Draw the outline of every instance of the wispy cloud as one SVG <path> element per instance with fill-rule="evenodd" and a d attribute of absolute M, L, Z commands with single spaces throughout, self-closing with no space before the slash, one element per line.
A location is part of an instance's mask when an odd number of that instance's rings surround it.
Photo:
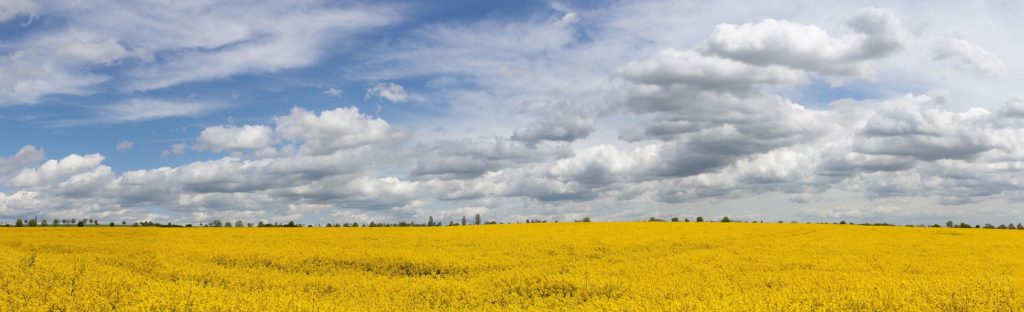
<path fill-rule="evenodd" d="M 170 118 L 199 117 L 230 106 L 221 102 L 190 100 L 173 100 L 150 98 L 135 98 L 99 107 L 94 110 L 94 117 L 87 119 L 63 119 L 50 124 L 55 127 L 69 127 L 102 124 L 112 124 L 135 123 Z"/>

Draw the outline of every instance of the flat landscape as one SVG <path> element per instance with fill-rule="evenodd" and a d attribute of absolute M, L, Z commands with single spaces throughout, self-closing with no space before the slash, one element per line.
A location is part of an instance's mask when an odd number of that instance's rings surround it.
<path fill-rule="evenodd" d="M 0 228 L 0 311 L 228 311 L 293 310 L 314 311 L 357 310 L 646 310 L 749 311 L 854 310 L 1011 311 L 1024 309 L 1024 231 L 984 229 L 921 228 L 822 224 L 636 222 L 628 223 L 559 223 L 403 228 L 207 228 L 71 227 Z"/>

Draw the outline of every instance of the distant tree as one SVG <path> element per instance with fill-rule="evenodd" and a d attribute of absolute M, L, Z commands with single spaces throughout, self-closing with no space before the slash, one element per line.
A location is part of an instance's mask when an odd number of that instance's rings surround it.
<path fill-rule="evenodd" d="M 233 226 L 232 222 L 228 221 L 226 223 L 225 221 L 223 227 L 231 227 Z"/>
<path fill-rule="evenodd" d="M 114 222 L 110 222 L 109 225 L 110 227 L 114 227 L 115 225 L 115 223 Z"/>
<path fill-rule="evenodd" d="M 240 220 L 239 220 L 235 222 L 235 227 L 244 227 L 244 223 Z"/>
<path fill-rule="evenodd" d="M 950 220 L 945 223 L 947 228 L 950 228 L 954 227 L 954 222 Z"/>
<path fill-rule="evenodd" d="M 1000 224 L 998 227 L 998 229 L 1007 229 L 1007 226 L 1005 225 Z"/>
<path fill-rule="evenodd" d="M 83 221 L 78 221 L 76 225 L 78 226 L 76 227 L 83 227 L 85 226 L 85 222 Z"/>
<path fill-rule="evenodd" d="M 33 227 L 37 226 L 37 220 L 35 218 L 28 220 L 28 225 L 29 227 Z"/>
<path fill-rule="evenodd" d="M 720 222 L 727 223 L 732 221 L 726 216 L 727 217 L 723 217 Z"/>
<path fill-rule="evenodd" d="M 259 221 L 257 224 L 257 227 L 264 227 L 265 225 L 263 221 Z"/>
<path fill-rule="evenodd" d="M 461 225 L 467 225 L 467 219 L 464 215 L 461 219 Z"/>
<path fill-rule="evenodd" d="M 1024 230 L 1024 225 L 1023 225 L 1020 223 L 1019 222 L 1016 226 L 1016 229 L 1020 230 Z"/>
<path fill-rule="evenodd" d="M 696 219 L 696 222 L 702 222 L 704 221 L 703 217 L 698 216 Z"/>
<path fill-rule="evenodd" d="M 476 214 L 475 217 L 475 224 L 478 225 L 482 224 L 482 220 L 480 214 Z"/>
<path fill-rule="evenodd" d="M 296 225 L 294 221 L 289 221 L 287 226 L 290 227 L 296 227 Z"/>
<path fill-rule="evenodd" d="M 673 217 L 672 219 L 671 217 L 671 222 L 678 222 L 680 221 L 678 217 Z"/>
<path fill-rule="evenodd" d="M 431 227 L 435 225 L 434 222 L 433 217 L 431 216 L 429 216 L 428 223 L 427 225 Z"/>
<path fill-rule="evenodd" d="M 57 219 L 53 219 L 51 224 L 54 226 L 57 226 L 59 224 L 59 220 Z"/>
<path fill-rule="evenodd" d="M 684 222 L 690 222 L 690 221 L 687 217 L 686 219 L 685 217 Z"/>
<path fill-rule="evenodd" d="M 24 225 L 23 221 L 20 218 L 16 220 L 15 225 L 17 227 L 23 227 Z"/>
<path fill-rule="evenodd" d="M 848 223 L 844 220 L 842 220 L 838 223 L 844 225 Z"/>
<path fill-rule="evenodd" d="M 45 219 L 41 221 L 40 225 L 44 227 L 47 226 L 47 219 L 46 221 Z"/>

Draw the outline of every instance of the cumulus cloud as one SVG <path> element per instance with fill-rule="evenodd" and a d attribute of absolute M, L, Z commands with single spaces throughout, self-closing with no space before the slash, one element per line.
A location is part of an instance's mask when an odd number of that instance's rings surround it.
<path fill-rule="evenodd" d="M 44 152 L 30 145 L 21 148 L 15 155 L 8 157 L 0 158 L 0 180 L 6 180 L 23 169 L 33 166 L 40 162 L 44 159 Z"/>
<path fill-rule="evenodd" d="M 227 126 L 218 126 L 208 127 L 203 130 L 200 135 L 196 147 L 199 150 L 207 150 L 215 152 L 238 150 L 254 150 L 268 147 L 272 142 L 272 132 L 271 128 L 260 125 L 246 125 L 241 127 Z"/>
<path fill-rule="evenodd" d="M 402 206 L 415 198 L 415 183 L 377 174 L 373 161 L 388 159 L 388 139 L 402 139 L 398 136 L 382 136 L 367 127 L 378 127 L 380 131 L 388 131 L 386 122 L 362 115 L 354 108 L 344 108 L 316 113 L 297 108 L 291 114 L 277 119 L 279 130 L 257 125 L 208 127 L 200 135 L 195 148 L 213 150 L 250 150 L 262 148 L 272 143 L 271 136 L 277 135 L 299 146 L 296 152 L 277 154 L 272 157 L 249 159 L 231 156 L 213 160 L 193 162 L 179 167 L 128 171 L 118 175 L 103 163 L 105 157 L 99 154 L 79 155 L 73 154 L 61 159 L 48 160 L 37 167 L 32 166 L 42 156 L 33 148 L 27 147 L 16 155 L 2 160 L 4 172 L 19 171 L 7 184 L 14 193 L 2 193 L 3 216 L 42 208 L 51 214 L 70 213 L 85 206 L 88 211 L 111 213 L 134 214 L 154 206 L 165 208 L 181 218 L 215 218 L 227 216 L 242 216 L 271 219 L 286 216 L 297 217 L 331 207 L 345 207 L 376 210 Z M 37 202 L 26 199 L 45 199 L 47 204 L 36 207 L 28 206 Z M 176 145 L 169 154 L 185 150 L 185 144 Z M 316 132 L 307 136 L 296 135 L 300 129 Z M 299 151 L 314 151 L 318 153 L 304 153 Z M 340 125 L 354 128 L 335 128 Z M 267 207 L 281 207 L 278 211 Z"/>
<path fill-rule="evenodd" d="M 512 140 L 528 142 L 534 144 L 540 141 L 563 141 L 570 142 L 587 137 L 594 129 L 594 121 L 592 117 L 569 113 L 555 113 L 540 118 L 522 127 L 516 128 L 511 138 Z"/>
<path fill-rule="evenodd" d="M 289 115 L 273 118 L 276 124 L 275 131 L 277 135 L 288 140 L 305 142 L 301 148 L 302 153 L 317 155 L 329 154 L 339 150 L 352 148 L 368 144 L 378 143 L 398 138 L 402 134 L 392 130 L 389 124 L 385 120 L 360 114 L 357 108 L 340 108 L 322 112 L 318 114 L 299 108 L 293 108 Z"/>
<path fill-rule="evenodd" d="M 387 83 L 380 83 L 368 89 L 366 93 L 366 98 L 376 97 L 394 103 L 401 103 L 409 101 L 409 96 L 403 86 L 389 82 Z"/>
<path fill-rule="evenodd" d="M 886 57 L 901 49 L 907 44 L 908 34 L 901 21 L 891 11 L 875 8 L 867 8 L 859 11 L 845 23 L 856 33 L 844 36 L 834 36 L 817 26 L 801 24 L 784 20 L 767 19 L 761 22 L 738 25 L 730 24 L 719 24 L 701 48 L 710 53 L 748 63 L 762 65 L 779 65 L 814 71 L 830 75 L 866 75 L 865 61 Z"/>

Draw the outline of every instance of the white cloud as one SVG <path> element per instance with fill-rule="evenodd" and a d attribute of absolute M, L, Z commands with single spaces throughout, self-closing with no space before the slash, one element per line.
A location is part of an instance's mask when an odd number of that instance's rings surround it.
<path fill-rule="evenodd" d="M 44 152 L 30 145 L 21 148 L 15 155 L 4 158 L 0 158 L 0 180 L 6 180 L 23 169 L 34 166 L 43 160 L 44 160 Z"/>
<path fill-rule="evenodd" d="M 704 51 L 751 64 L 766 65 L 780 65 L 809 70 L 831 75 L 864 75 L 869 73 L 863 62 L 888 56 L 901 49 L 907 44 L 908 34 L 900 20 L 890 11 L 874 8 L 866 8 L 856 13 L 846 24 L 857 33 L 849 35 L 837 37 L 814 25 L 806 25 L 784 20 L 769 19 L 756 23 L 748 23 L 740 25 L 724 24 L 718 25 L 702 47 Z"/>
<path fill-rule="evenodd" d="M 54 94 L 86 95 L 92 92 L 90 87 L 108 80 L 108 77 L 84 73 L 75 73 L 67 71 L 55 64 L 47 63 L 37 53 L 26 51 L 20 51 L 9 55 L 0 57 L 0 106 L 15 104 L 34 104 L 44 96 Z"/>
<path fill-rule="evenodd" d="M 118 152 L 122 152 L 127 151 L 131 149 L 135 146 L 135 143 L 131 141 L 119 141 L 116 145 L 116 149 Z"/>
<path fill-rule="evenodd" d="M 512 140 L 528 142 L 534 144 L 540 141 L 567 141 L 569 142 L 585 138 L 594 130 L 594 121 L 592 117 L 581 114 L 565 113 L 554 113 L 542 117 L 522 127 L 517 128 L 514 132 L 511 138 Z"/>
<path fill-rule="evenodd" d="M 199 101 L 178 101 L 150 98 L 137 98 L 99 107 L 97 111 L 97 120 L 85 121 L 85 123 L 128 123 L 167 118 L 184 117 L 194 117 L 204 115 L 210 112 L 224 108 L 223 104 Z"/>
<path fill-rule="evenodd" d="M 205 0 L 186 3 L 123 3 L 115 1 L 93 1 L 87 4 L 72 2 L 47 2 L 44 7 L 30 0 L 9 0 L 0 2 L 0 23 L 21 15 L 35 16 L 42 14 L 63 23 L 44 29 L 33 29 L 36 33 L 26 39 L 9 42 L 6 55 L 0 59 L 0 84 L 9 89 L 0 91 L 0 104 L 33 104 L 50 94 L 84 95 L 96 92 L 101 82 L 109 82 L 116 87 L 134 91 L 156 90 L 188 82 L 226 78 L 247 73 L 266 73 L 309 66 L 320 60 L 325 52 L 350 48 L 345 42 L 358 37 L 365 30 L 393 23 L 401 19 L 395 7 L 384 5 L 336 5 L 314 0 L 301 0 L 297 3 L 283 4 Z M 90 64 L 102 64 L 119 68 L 115 73 L 101 72 Z M 122 61 L 133 57 L 137 62 Z"/>
<path fill-rule="evenodd" d="M 117 60 L 138 54 L 127 50 L 114 39 L 97 42 L 81 42 L 77 41 L 68 43 L 58 49 L 58 54 L 62 56 L 78 60 L 90 62 L 98 64 L 106 64 L 108 65 Z"/>
<path fill-rule="evenodd" d="M 268 127 L 260 125 L 246 125 L 241 127 L 227 126 L 218 126 L 208 127 L 203 130 L 200 135 L 196 147 L 199 150 L 207 150 L 215 152 L 241 150 L 255 150 L 269 147 L 272 142 L 272 130 Z"/>
<path fill-rule="evenodd" d="M 343 93 L 342 90 L 341 90 L 331 87 L 323 92 L 323 94 L 334 97 L 341 97 Z"/>
<path fill-rule="evenodd" d="M 670 86 L 674 84 L 684 84 L 691 85 L 704 89 L 745 89 L 760 84 L 802 83 L 807 81 L 807 75 L 802 71 L 779 66 L 769 66 L 761 67 L 719 57 L 702 55 L 693 51 L 670 50 L 663 50 L 648 60 L 637 62 L 632 62 L 619 69 L 619 73 L 628 79 L 639 83 Z"/>
<path fill-rule="evenodd" d="M 106 158 L 99 154 L 91 154 L 83 156 L 75 154 L 72 154 L 60 160 L 51 160 L 47 161 L 35 169 L 27 169 L 22 171 L 9 182 L 10 186 L 22 188 L 29 187 L 37 187 L 52 183 L 59 182 L 63 179 L 83 173 L 91 171 L 99 167 L 101 162 Z"/>
<path fill-rule="evenodd" d="M 302 153 L 314 155 L 330 154 L 339 150 L 357 147 L 363 145 L 388 141 L 396 138 L 397 134 L 390 129 L 390 125 L 384 120 L 360 114 L 357 108 L 341 108 L 321 112 L 319 115 L 301 108 L 293 108 L 289 115 L 275 117 L 275 133 L 282 138 L 289 140 L 304 142 L 301 148 Z"/>
<path fill-rule="evenodd" d="M 961 39 L 946 39 L 936 46 L 933 57 L 937 60 L 943 60 L 950 59 L 955 60 L 959 64 L 970 67 L 985 74 L 1001 74 L 1004 70 L 1004 64 L 1000 59 L 988 51 L 965 40 Z"/>
<path fill-rule="evenodd" d="M 172 144 L 170 149 L 166 149 L 162 151 L 162 156 L 166 157 L 172 155 L 179 155 L 183 154 L 187 151 L 188 147 L 188 144 L 182 143 L 174 143 L 176 144 Z"/>
<path fill-rule="evenodd" d="M 37 16 L 40 9 L 40 7 L 34 0 L 6 0 L 1 2 L 0 3 L 0 22 L 4 22 L 21 15 Z"/>
<path fill-rule="evenodd" d="M 401 103 L 409 101 L 409 96 L 403 86 L 393 83 L 387 82 L 389 83 L 380 83 L 368 89 L 366 93 L 366 98 L 377 97 L 386 101 L 396 103 Z"/>

